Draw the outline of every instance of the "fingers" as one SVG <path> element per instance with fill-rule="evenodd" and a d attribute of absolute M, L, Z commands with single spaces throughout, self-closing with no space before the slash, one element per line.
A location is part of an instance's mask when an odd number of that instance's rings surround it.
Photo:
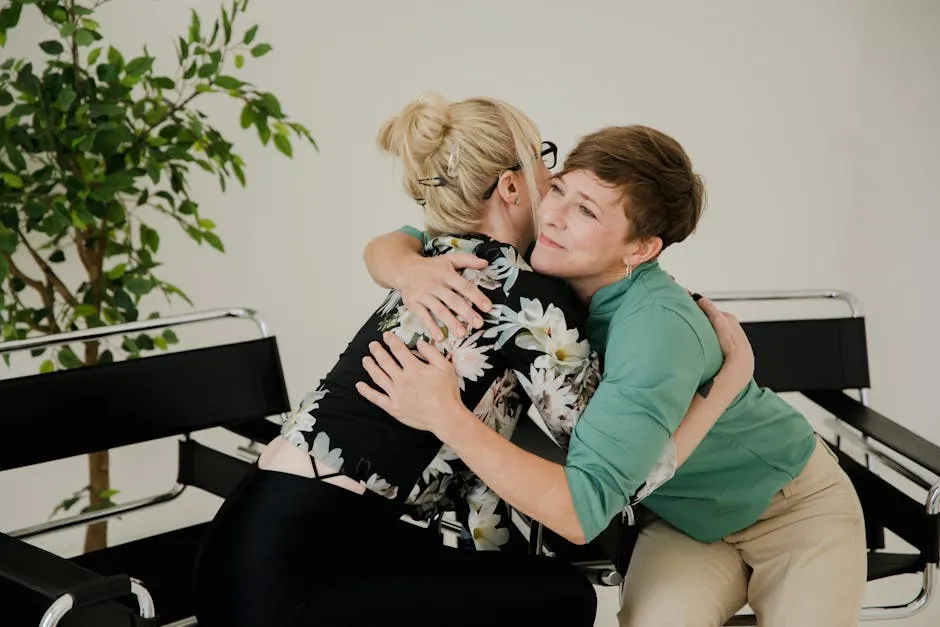
<path fill-rule="evenodd" d="M 401 367 L 387 350 L 378 342 L 374 341 L 369 344 L 370 352 L 380 368 L 388 375 L 392 377 L 401 372 Z"/>
<path fill-rule="evenodd" d="M 363 367 L 372 379 L 374 383 L 384 390 L 386 393 L 390 393 L 392 386 L 392 381 L 386 372 L 379 367 L 373 358 L 369 356 L 365 356 L 362 360 Z"/>
<path fill-rule="evenodd" d="M 470 303 L 481 311 L 488 312 L 492 307 L 492 303 L 477 286 L 462 276 L 456 275 L 449 278 L 447 281 L 448 286 L 465 299 L 470 301 Z M 463 318 L 470 320 L 467 316 Z"/>
<path fill-rule="evenodd" d="M 466 321 L 474 328 L 480 328 L 483 324 L 483 320 L 479 313 L 473 309 L 473 305 L 458 293 L 443 288 L 435 292 L 435 295 L 454 313 L 461 318 Z"/>
<path fill-rule="evenodd" d="M 427 361 L 431 365 L 440 368 L 450 367 L 450 362 L 438 350 L 423 340 L 419 340 L 417 344 L 417 348 L 419 352 Z"/>
<path fill-rule="evenodd" d="M 697 301 L 698 305 L 708 317 L 713 326 L 715 326 L 724 322 L 724 316 L 722 313 L 711 300 L 705 297 L 700 297 Z"/>
<path fill-rule="evenodd" d="M 357 382 L 355 387 L 360 394 L 369 401 L 389 413 L 390 413 L 390 401 L 389 397 L 379 392 L 370 386 L 363 382 Z"/>
<path fill-rule="evenodd" d="M 466 253 L 451 253 L 445 256 L 451 263 L 455 269 L 460 268 L 467 268 L 482 269 L 488 266 L 489 262 L 487 260 L 472 254 Z"/>
<path fill-rule="evenodd" d="M 383 334 L 383 339 L 394 357 L 398 364 L 401 364 L 400 371 L 406 366 L 411 365 L 417 361 L 416 357 L 412 354 L 410 350 L 399 337 L 392 333 L 388 332 Z"/>
<path fill-rule="evenodd" d="M 456 318 L 455 314 L 434 295 L 425 297 L 422 302 L 431 312 L 450 332 L 458 337 L 462 337 L 466 332 L 464 325 Z M 436 339 L 440 340 L 444 338 L 442 333 Z M 438 333 L 440 333 L 440 329 L 438 325 L 434 325 L 438 327 Z"/>
<path fill-rule="evenodd" d="M 437 341 L 443 341 L 444 335 L 438 324 L 434 319 L 427 307 L 419 303 L 406 304 L 408 310 L 418 317 L 423 327 L 428 334 Z"/>

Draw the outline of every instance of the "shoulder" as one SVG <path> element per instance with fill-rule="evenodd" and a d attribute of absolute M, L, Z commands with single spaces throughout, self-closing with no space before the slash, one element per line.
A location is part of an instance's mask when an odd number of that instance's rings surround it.
<path fill-rule="evenodd" d="M 678 367 L 701 366 L 706 361 L 706 352 L 702 334 L 704 330 L 695 313 L 702 317 L 705 325 L 710 327 L 708 321 L 688 294 L 658 294 L 649 290 L 643 285 L 638 285 L 630 291 L 639 292 L 624 302 L 613 315 L 605 351 L 608 368 L 628 367 L 632 370 L 640 367 L 649 372 L 660 370 L 671 370 Z"/>

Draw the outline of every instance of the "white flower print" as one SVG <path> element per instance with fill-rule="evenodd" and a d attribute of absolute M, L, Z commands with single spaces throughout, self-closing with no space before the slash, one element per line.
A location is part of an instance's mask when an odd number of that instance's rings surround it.
<path fill-rule="evenodd" d="M 325 397 L 328 392 L 322 385 L 315 390 L 309 393 L 303 398 L 297 411 L 306 412 L 310 412 L 319 408 L 319 401 Z"/>
<path fill-rule="evenodd" d="M 385 300 L 378 311 L 381 317 L 385 317 L 401 303 L 402 299 L 402 293 L 398 290 L 391 290 L 388 294 Z"/>
<path fill-rule="evenodd" d="M 430 464 L 425 469 L 422 474 L 423 481 L 430 482 L 433 476 L 439 476 L 443 474 L 453 474 L 453 470 L 446 460 L 443 447 L 441 452 L 433 458 Z M 456 455 L 455 455 L 450 459 L 456 459 Z"/>
<path fill-rule="evenodd" d="M 317 435 L 310 450 L 310 454 L 325 465 L 335 470 L 341 469 L 344 462 L 342 449 L 338 448 L 330 449 L 330 438 L 325 432 L 321 431 Z"/>
<path fill-rule="evenodd" d="M 546 426 L 559 444 L 566 446 L 575 422 L 581 411 L 572 412 L 572 407 L 576 406 L 579 397 L 573 390 L 565 375 L 552 368 L 541 368 L 532 363 L 528 379 L 521 373 L 517 373 L 520 382 L 533 404 L 534 408 L 542 418 Z"/>
<path fill-rule="evenodd" d="M 459 379 L 460 390 L 465 390 L 465 380 L 475 381 L 484 374 L 485 370 L 492 367 L 485 353 L 492 348 L 488 345 L 477 346 L 477 342 L 483 335 L 482 330 L 463 338 L 458 338 L 450 336 L 442 342 L 437 343 L 437 347 L 446 355 L 453 364 Z"/>
<path fill-rule="evenodd" d="M 510 438 L 521 414 L 522 406 L 518 401 L 519 396 L 516 390 L 517 386 L 517 380 L 515 374 L 511 371 L 507 371 L 503 376 L 493 382 L 472 412 L 488 426 L 504 437 Z"/>
<path fill-rule="evenodd" d="M 502 517 L 494 512 L 499 502 L 499 497 L 481 482 L 477 481 L 467 497 L 467 501 L 470 506 L 468 521 L 468 526 L 477 550 L 498 550 L 500 546 L 505 545 L 510 540 L 510 533 L 508 529 L 499 527 Z"/>
<path fill-rule="evenodd" d="M 305 452 L 309 452 L 309 447 L 306 439 L 303 433 L 312 431 L 316 421 L 315 417 L 304 411 L 297 410 L 291 413 L 288 419 L 282 424 L 280 434 L 292 444 Z"/>
<path fill-rule="evenodd" d="M 445 253 L 455 251 L 466 253 L 473 253 L 478 246 L 484 242 L 484 240 L 471 238 L 448 236 L 437 236 L 428 241 L 424 249 L 428 252 L 441 252 Z"/>
<path fill-rule="evenodd" d="M 673 477 L 677 468 L 677 451 L 674 438 L 670 438 L 667 442 L 662 454 L 647 476 L 645 482 L 635 495 L 631 502 L 636 503 L 642 500 Z"/>
<path fill-rule="evenodd" d="M 374 472 L 365 483 L 366 488 L 376 493 L 389 499 L 396 499 L 398 492 L 398 487 L 390 484 L 386 480 Z"/>
<path fill-rule="evenodd" d="M 403 306 L 398 308 L 398 323 L 394 330 L 395 335 L 403 342 L 407 345 L 412 346 L 424 335 L 424 328 L 420 319 L 408 309 Z"/>

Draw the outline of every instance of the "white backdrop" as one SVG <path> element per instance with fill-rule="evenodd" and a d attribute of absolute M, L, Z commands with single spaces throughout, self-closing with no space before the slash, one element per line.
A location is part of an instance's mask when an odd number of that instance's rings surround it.
<path fill-rule="evenodd" d="M 940 147 L 940 4 L 930 0 L 886 2 L 848 0 L 772 2 L 733 0 L 694 2 L 484 0 L 471 3 L 254 0 L 249 14 L 274 52 L 247 65 L 247 77 L 279 97 L 285 110 L 308 126 L 320 145 L 319 153 L 296 145 L 294 161 L 260 147 L 255 136 L 238 128 L 237 110 L 224 101 L 210 101 L 202 107 L 228 132 L 247 161 L 248 188 L 222 195 L 212 180 L 197 181 L 195 191 L 205 216 L 215 220 L 228 252 L 223 256 L 168 228 L 163 233 L 164 276 L 187 290 L 199 309 L 242 304 L 260 309 L 278 334 L 291 397 L 297 401 L 329 367 L 382 294 L 368 279 L 360 257 L 367 238 L 421 218 L 416 206 L 403 195 L 392 159 L 378 152 L 374 138 L 382 121 L 423 90 L 434 89 L 453 99 L 476 95 L 501 97 L 528 112 L 565 155 L 580 135 L 606 124 L 645 123 L 672 133 L 686 146 L 706 180 L 709 204 L 700 230 L 686 243 L 664 255 L 664 264 L 684 285 L 699 291 L 841 287 L 858 293 L 867 312 L 875 407 L 932 441 L 940 441 L 940 425 L 934 392 L 940 336 L 936 319 L 940 253 L 937 248 Z M 102 30 L 128 56 L 145 42 L 162 63 L 174 59 L 170 42 L 187 27 L 189 7 L 198 7 L 207 23 L 218 5 L 217 0 L 114 0 L 101 11 Z M 58 497 L 79 487 L 85 461 L 78 459 L 0 475 L 0 528 L 12 529 L 47 516 Z M 173 473 L 151 468 L 173 450 L 168 442 L 131 454 L 118 450 L 113 473 L 125 498 L 168 485 Z M 190 494 L 152 514 L 128 516 L 112 525 L 115 540 L 210 515 L 217 501 Z M 33 55 L 42 25 L 35 20 L 11 35 L 10 53 Z M 44 537 L 42 545 L 70 554 L 80 548 L 80 532 Z M 873 599 L 911 594 L 913 581 L 875 589 Z M 604 590 L 598 625 L 613 625 L 614 594 Z M 212 340 L 221 335 L 196 329 L 179 332 L 185 342 Z M 937 624 L 940 602 L 930 611 L 907 625 Z"/>

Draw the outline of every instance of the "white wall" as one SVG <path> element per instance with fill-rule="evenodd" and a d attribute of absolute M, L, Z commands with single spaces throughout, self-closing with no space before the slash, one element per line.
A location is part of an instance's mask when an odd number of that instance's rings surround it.
<path fill-rule="evenodd" d="M 328 368 L 380 296 L 361 266 L 361 251 L 368 237 L 420 218 L 417 208 L 401 192 L 393 162 L 375 149 L 374 136 L 381 122 L 422 90 L 435 89 L 454 99 L 474 95 L 498 96 L 526 110 L 566 154 L 580 135 L 605 124 L 643 122 L 673 133 L 688 148 L 708 185 L 709 209 L 696 236 L 664 257 L 667 268 L 684 284 L 699 291 L 836 287 L 856 291 L 867 309 L 875 406 L 914 431 L 940 442 L 940 428 L 932 393 L 940 336 L 935 324 L 940 254 L 932 244 L 940 223 L 937 213 L 940 130 L 940 5 L 929 0 L 748 2 L 603 2 L 485 1 L 450 5 L 414 0 L 391 3 L 255 0 L 250 13 L 275 52 L 248 65 L 250 79 L 279 96 L 284 108 L 311 128 L 321 151 L 298 149 L 292 162 L 259 147 L 255 137 L 237 128 L 237 111 L 222 101 L 203 107 L 232 137 L 248 163 L 249 188 L 222 195 L 210 180 L 196 186 L 205 216 L 215 220 L 229 251 L 223 257 L 170 230 L 163 234 L 164 275 L 186 289 L 200 308 L 248 304 L 261 310 L 278 333 L 291 397 L 299 399 Z M 125 0 L 106 5 L 100 19 L 116 45 L 129 54 L 145 41 L 157 56 L 171 56 L 170 37 L 185 30 L 190 6 L 198 7 L 207 22 L 217 1 L 151 2 Z M 0 476 L 1 493 L 24 489 L 21 505 L 0 510 L 0 528 L 15 528 L 43 516 L 83 469 L 82 459 Z M 132 537 L 180 518 L 203 519 L 217 503 L 190 496 L 154 515 L 129 517 L 113 526 L 116 538 Z M 159 477 L 139 463 L 170 452 L 169 446 L 156 445 L 148 457 L 117 452 L 115 476 L 126 493 L 137 494 L 171 480 L 171 471 Z M 45 547 L 75 553 L 80 534 L 64 534 L 43 540 Z M 30 51 L 38 36 L 23 30 L 11 38 L 11 52 Z M 605 590 L 598 625 L 613 625 L 613 596 Z M 940 603 L 908 625 L 936 624 Z M 875 591 L 897 601 L 911 587 Z M 180 335 L 194 342 L 202 332 L 186 331 Z"/>

